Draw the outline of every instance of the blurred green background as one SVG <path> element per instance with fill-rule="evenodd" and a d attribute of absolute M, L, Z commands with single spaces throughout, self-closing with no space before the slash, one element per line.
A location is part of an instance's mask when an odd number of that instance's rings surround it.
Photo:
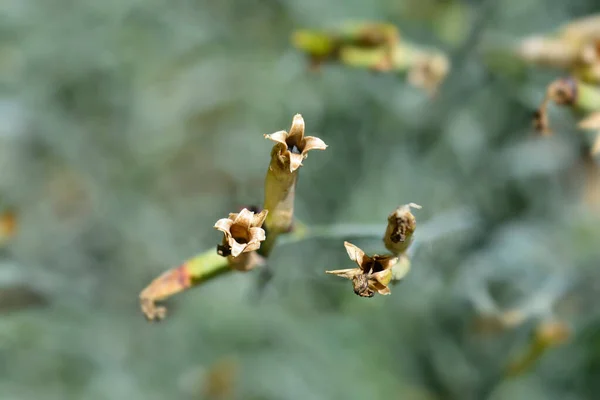
<path fill-rule="evenodd" d="M 0 261 L 0 399 L 181 399 L 230 398 L 254 400 L 305 399 L 593 399 L 600 395 L 600 312 L 596 306 L 600 284 L 600 207 L 581 202 L 580 140 L 569 111 L 556 110 L 557 135 L 541 142 L 532 136 L 531 117 L 555 72 L 525 67 L 492 49 L 500 49 L 528 34 L 554 31 L 559 25 L 597 10 L 596 0 L 406 0 L 402 1 L 230 0 L 0 0 L 0 206 L 17 212 L 18 230 L 3 246 Z M 303 114 L 309 135 L 320 136 L 329 146 L 328 151 L 311 153 L 300 174 L 296 214 L 305 224 L 366 223 L 385 225 L 387 215 L 400 204 L 414 202 L 424 207 L 414 213 L 423 232 L 453 231 L 431 242 L 424 236 L 415 252 L 411 274 L 386 297 L 362 299 L 352 293 L 350 282 L 324 274 L 325 269 L 351 268 L 340 238 L 313 240 L 275 249 L 270 262 L 275 278 L 257 296 L 258 273 L 226 275 L 168 301 L 169 317 L 159 325 L 146 322 L 139 310 L 137 295 L 156 275 L 220 241 L 213 223 L 242 206 L 262 203 L 262 186 L 271 146 L 261 135 L 288 128 L 295 113 Z M 307 71 L 305 58 L 289 45 L 294 29 L 327 27 L 349 20 L 387 21 L 397 25 L 409 40 L 446 51 L 453 69 L 435 99 L 407 84 L 402 77 L 328 65 L 316 74 Z M 509 361 L 528 347 L 535 324 L 551 317 L 563 321 L 573 330 L 566 343 L 549 351 L 526 372 L 510 380 L 501 373 Z M 517 308 L 529 317 L 513 329 L 489 334 L 475 327 L 480 316 Z M 476 217 L 457 231 L 442 217 L 460 210 Z M 352 240 L 369 252 L 384 251 L 379 237 Z M 206 388 L 223 380 L 224 393 Z"/>

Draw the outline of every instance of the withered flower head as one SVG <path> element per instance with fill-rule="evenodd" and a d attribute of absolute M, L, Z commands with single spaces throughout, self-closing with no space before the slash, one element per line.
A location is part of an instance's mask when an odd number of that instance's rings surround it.
<path fill-rule="evenodd" d="M 256 214 L 245 208 L 238 213 L 230 213 L 228 218 L 224 218 L 217 221 L 214 227 L 224 233 L 223 242 L 219 249 L 220 254 L 224 256 L 230 255 L 237 258 L 241 253 L 254 251 L 259 249 L 262 241 L 266 239 L 265 231 L 261 227 L 267 215 L 268 209 Z"/>
<path fill-rule="evenodd" d="M 547 88 L 546 95 L 540 106 L 535 112 L 533 124 L 535 130 L 543 135 L 548 135 L 552 133 L 548 115 L 548 105 L 552 102 L 558 105 L 563 105 L 570 106 L 574 105 L 577 101 L 579 89 L 579 83 L 574 79 L 570 77 L 554 80 Z"/>
<path fill-rule="evenodd" d="M 348 242 L 343 243 L 351 260 L 357 262 L 358 268 L 340 270 L 326 271 L 326 273 L 343 277 L 352 280 L 355 293 L 362 297 L 373 297 L 375 291 L 383 295 L 387 295 L 391 293 L 390 289 L 387 286 L 391 280 L 392 276 L 392 268 L 399 259 L 395 257 L 378 255 L 368 256 L 358 247 Z"/>
<path fill-rule="evenodd" d="M 385 245 L 388 250 L 395 254 L 403 253 L 409 246 L 411 244 L 412 236 L 416 228 L 416 219 L 410 211 L 410 208 L 421 209 L 421 206 L 413 203 L 410 203 L 399 207 L 388 216 L 388 223 L 383 240 Z"/>
<path fill-rule="evenodd" d="M 450 62 L 446 56 L 442 54 L 434 53 L 431 54 L 427 53 L 417 58 L 413 66 L 409 69 L 407 77 L 408 82 L 415 87 L 423 89 L 427 91 L 431 95 L 435 94 L 438 88 L 442 83 L 450 71 Z"/>
<path fill-rule="evenodd" d="M 319 138 L 310 136 L 304 137 L 305 125 L 304 120 L 300 114 L 296 114 L 293 119 L 293 122 L 289 132 L 283 131 L 279 131 L 269 135 L 264 135 L 266 138 L 276 142 L 276 145 L 273 147 L 272 156 L 276 155 L 281 166 L 289 168 L 290 172 L 293 172 L 302 166 L 302 161 L 307 158 L 308 151 L 313 150 L 324 150 L 328 146 Z"/>

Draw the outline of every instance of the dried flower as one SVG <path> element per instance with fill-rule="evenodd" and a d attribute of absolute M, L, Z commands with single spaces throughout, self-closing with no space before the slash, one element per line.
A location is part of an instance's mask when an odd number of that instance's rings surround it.
<path fill-rule="evenodd" d="M 362 297 L 373 297 L 375 291 L 383 295 L 387 295 L 391 293 L 388 285 L 392 278 L 392 268 L 398 260 L 397 257 L 386 255 L 378 255 L 368 256 L 358 247 L 348 242 L 343 243 L 351 260 L 358 264 L 358 268 L 328 271 L 326 273 L 343 277 L 352 280 L 355 293 Z"/>
<path fill-rule="evenodd" d="M 447 56 L 435 50 L 427 49 L 406 40 L 401 35 L 397 27 L 391 24 L 374 22 L 345 24 L 331 31 L 322 31 L 302 30 L 295 32 L 292 38 L 293 45 L 307 55 L 310 61 L 311 69 L 317 70 L 323 62 L 333 62 L 355 68 L 367 69 L 380 72 L 408 73 L 408 82 L 413 86 L 424 89 L 433 95 L 448 73 L 451 66 Z"/>
<path fill-rule="evenodd" d="M 304 52 L 309 58 L 313 66 L 318 68 L 321 63 L 328 61 L 340 61 L 344 62 L 342 55 L 343 52 L 350 49 L 361 51 L 366 50 L 391 49 L 400 42 L 400 34 L 396 26 L 390 24 L 374 22 L 360 22 L 358 23 L 345 23 L 333 30 L 325 31 L 301 30 L 294 32 L 292 39 L 293 46 Z"/>
<path fill-rule="evenodd" d="M 555 35 L 547 36 L 537 35 L 524 39 L 516 50 L 520 57 L 526 62 L 565 70 L 586 82 L 595 84 L 600 82 L 600 31 L 599 27 L 600 14 L 576 20 L 562 27 Z"/>
<path fill-rule="evenodd" d="M 299 167 L 302 166 L 302 162 L 307 156 L 308 151 L 317 149 L 324 150 L 327 146 L 321 139 L 304 135 L 305 127 L 304 120 L 300 114 L 296 114 L 289 132 L 280 131 L 264 137 L 276 142 L 271 153 L 271 159 L 265 180 L 265 192 L 264 209 L 270 210 L 265 222 L 266 228 L 269 234 L 266 242 L 261 250 L 264 255 L 268 255 L 279 234 L 290 231 L 292 227 L 294 207 L 295 189 Z"/>
<path fill-rule="evenodd" d="M 224 233 L 222 245 L 218 249 L 219 254 L 223 256 L 228 256 L 237 257 L 244 252 L 251 252 L 260 248 L 261 242 L 267 238 L 265 232 L 261 227 L 268 213 L 268 209 L 256 214 L 245 208 L 238 213 L 231 213 L 228 218 L 224 218 L 217 221 L 214 227 Z"/>
<path fill-rule="evenodd" d="M 421 209 L 421 205 L 410 203 L 399 207 L 388 216 L 388 223 L 383 240 L 386 248 L 391 252 L 396 255 L 404 253 L 408 248 L 412 241 L 412 236 L 416 228 L 416 219 L 410 211 L 410 208 Z"/>
<path fill-rule="evenodd" d="M 435 94 L 437 90 L 448 74 L 450 70 L 450 62 L 444 54 L 438 53 L 424 53 L 414 57 L 415 60 L 412 66 L 408 71 L 407 79 L 409 83 L 415 87 L 423 89 L 427 91 L 431 95 Z"/>
<path fill-rule="evenodd" d="M 304 137 L 305 125 L 304 120 L 300 114 L 296 114 L 293 119 L 293 122 L 289 132 L 283 131 L 279 131 L 269 135 L 264 135 L 264 137 L 277 143 L 273 148 L 271 156 L 275 156 L 281 167 L 289 168 L 290 173 L 295 171 L 302 165 L 302 161 L 307 158 L 308 151 L 313 150 L 324 150 L 328 147 L 322 140 L 316 137 L 308 136 Z"/>

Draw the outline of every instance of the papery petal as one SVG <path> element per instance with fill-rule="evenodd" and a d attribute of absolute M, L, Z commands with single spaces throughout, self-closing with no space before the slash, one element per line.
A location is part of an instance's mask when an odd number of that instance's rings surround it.
<path fill-rule="evenodd" d="M 354 245 L 346 241 L 345 240 L 344 245 L 345 247 L 348 255 L 351 260 L 356 262 L 359 266 L 360 267 L 362 267 L 364 259 L 365 253 L 361 249 Z"/>
<path fill-rule="evenodd" d="M 385 287 L 378 289 L 377 290 L 378 293 L 382 295 L 390 295 L 391 293 L 391 289 L 390 291 L 389 287 L 385 286 Z"/>
<path fill-rule="evenodd" d="M 259 241 L 257 242 L 264 241 L 266 238 L 266 234 L 264 230 L 262 228 L 258 227 L 251 227 L 249 231 L 250 233 L 250 241 Z"/>
<path fill-rule="evenodd" d="M 304 140 L 303 153 L 302 151 L 303 154 L 311 150 L 324 150 L 328 147 L 325 143 L 324 141 L 317 137 L 311 136 L 307 136 Z"/>
<path fill-rule="evenodd" d="M 351 269 L 345 269 L 339 270 L 325 271 L 325 273 L 330 274 L 336 275 L 344 278 L 351 279 L 358 275 L 362 274 L 362 270 L 355 268 Z"/>
<path fill-rule="evenodd" d="M 294 172 L 296 170 L 301 166 L 302 166 L 302 162 L 304 158 L 301 154 L 297 154 L 289 152 L 288 151 L 289 156 L 290 170 L 290 172 Z"/>
<path fill-rule="evenodd" d="M 214 228 L 228 234 L 230 234 L 230 229 L 233 223 L 232 219 L 226 218 L 222 218 L 224 219 L 220 219 L 215 223 Z"/>
<path fill-rule="evenodd" d="M 305 125 L 303 118 L 300 114 L 296 114 L 293 119 L 293 122 L 288 135 L 288 138 L 293 137 L 295 136 L 299 138 L 298 142 L 300 142 L 302 139 L 304 135 Z"/>
<path fill-rule="evenodd" d="M 261 244 L 260 241 L 256 240 L 258 241 L 252 241 L 246 244 L 246 246 L 244 250 L 245 253 L 255 251 L 259 249 Z"/>
<path fill-rule="evenodd" d="M 284 145 L 287 150 L 287 147 L 286 140 L 289 134 L 285 131 L 280 131 L 270 134 L 266 134 L 263 136 L 267 139 L 274 141 L 283 145 Z"/>
<path fill-rule="evenodd" d="M 369 288 L 370 289 L 379 293 L 383 295 L 387 295 L 391 294 L 391 290 L 387 286 L 387 285 L 391 279 L 391 275 L 390 271 L 382 271 L 378 273 L 371 275 L 370 279 L 368 280 Z M 387 273 L 388 274 L 382 274 Z"/>
<path fill-rule="evenodd" d="M 260 228 L 263 224 L 268 214 L 268 210 L 266 209 L 264 210 L 263 210 L 259 213 L 254 215 L 254 219 L 252 225 L 252 226 Z"/>
<path fill-rule="evenodd" d="M 372 280 L 377 282 L 381 285 L 386 286 L 391 282 L 392 276 L 393 275 L 391 270 L 385 270 L 372 274 L 370 277 Z"/>
<path fill-rule="evenodd" d="M 240 213 L 234 218 L 234 223 L 243 227 L 247 229 L 249 229 L 252 225 L 252 224 L 254 217 L 254 213 L 245 208 L 240 211 Z"/>
<path fill-rule="evenodd" d="M 246 249 L 247 245 L 248 244 L 241 244 L 235 241 L 235 240 L 231 240 L 233 241 L 230 241 L 231 251 L 231 256 L 236 257 L 240 255 Z"/>

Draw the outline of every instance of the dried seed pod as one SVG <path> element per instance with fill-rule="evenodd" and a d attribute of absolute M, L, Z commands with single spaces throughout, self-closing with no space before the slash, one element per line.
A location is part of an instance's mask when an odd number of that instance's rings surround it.
<path fill-rule="evenodd" d="M 407 250 L 411 243 L 413 234 L 416 229 L 416 219 L 411 212 L 411 208 L 417 209 L 421 209 L 421 206 L 413 203 L 410 203 L 399 207 L 388 216 L 388 223 L 383 240 L 386 248 L 391 252 L 396 255 L 404 253 Z"/>
<path fill-rule="evenodd" d="M 389 255 L 377 255 L 369 256 L 365 254 L 363 250 L 348 242 L 343 243 L 351 260 L 356 262 L 357 268 L 330 271 L 326 271 L 327 274 L 332 274 L 352 280 L 354 292 L 361 297 L 373 297 L 375 292 L 384 295 L 390 294 L 391 292 L 388 286 L 392 278 L 392 268 L 397 262 L 399 258 Z"/>

